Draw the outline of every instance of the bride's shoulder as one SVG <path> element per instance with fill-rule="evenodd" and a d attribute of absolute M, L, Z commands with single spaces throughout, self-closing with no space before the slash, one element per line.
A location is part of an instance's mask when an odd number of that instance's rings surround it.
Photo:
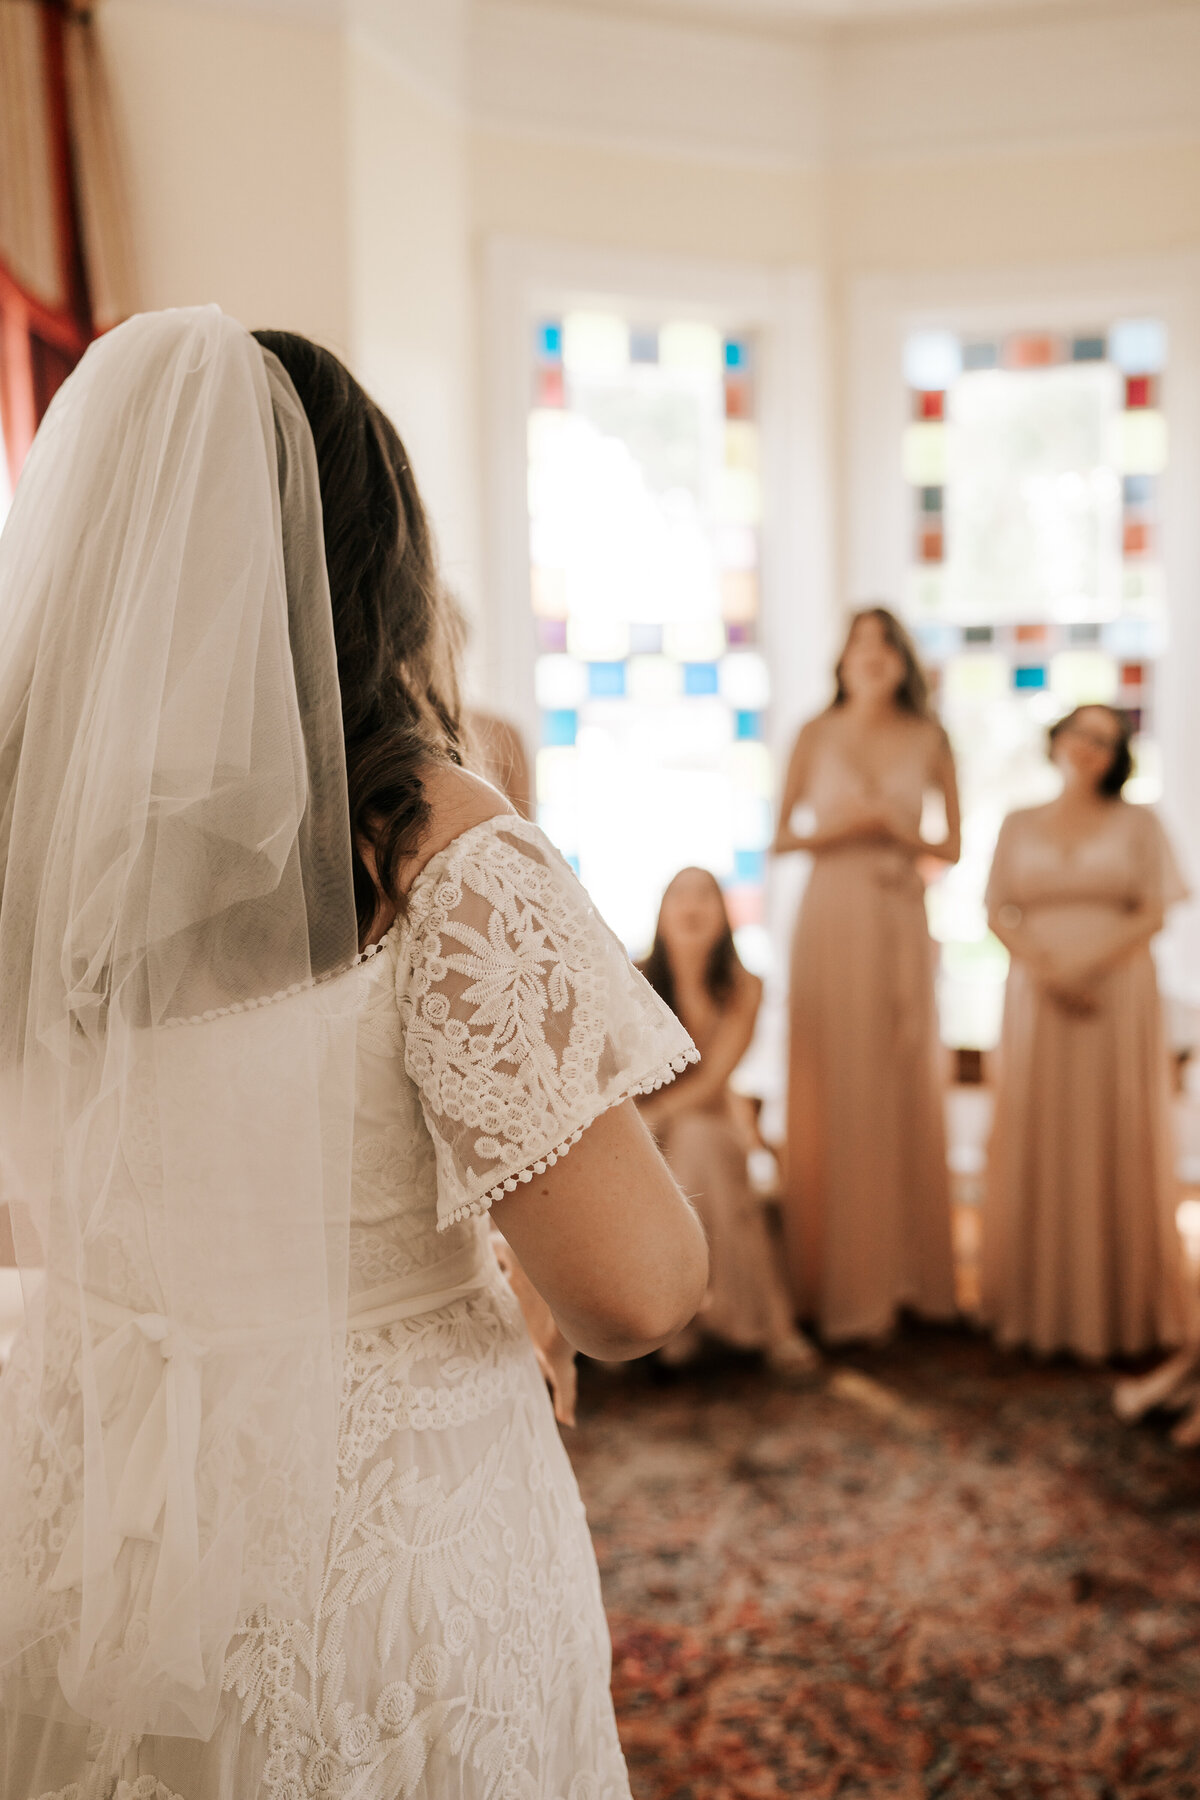
<path fill-rule="evenodd" d="M 421 768 L 421 780 L 429 815 L 414 852 L 400 864 L 399 878 L 402 891 L 407 892 L 428 863 L 466 833 L 496 817 L 519 817 L 505 797 L 486 780 L 456 765 L 441 762 L 427 764 Z"/>

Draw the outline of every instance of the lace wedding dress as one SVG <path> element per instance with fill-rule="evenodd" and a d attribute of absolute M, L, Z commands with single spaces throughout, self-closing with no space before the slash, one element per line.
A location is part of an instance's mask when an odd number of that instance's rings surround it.
<path fill-rule="evenodd" d="M 487 1209 L 563 1154 L 606 1107 L 661 1085 L 697 1056 L 684 1030 L 636 973 L 563 861 L 535 826 L 507 814 L 470 829 L 431 861 L 414 886 L 407 914 L 344 980 L 360 984 L 349 1332 L 341 1418 L 338 1483 L 318 1606 L 304 1617 L 244 1617 L 227 1657 L 218 1727 L 209 1740 L 156 1737 L 133 1742 L 29 1712 L 9 1718 L 0 1763 L 4 1800 L 486 1800 L 627 1800 L 629 1790 L 609 1695 L 609 1643 L 584 1511 L 520 1314 L 488 1248 Z M 39 1542 L 30 1551 L 52 1562 L 69 1533 L 61 1476 L 25 1445 L 39 1498 Z"/>

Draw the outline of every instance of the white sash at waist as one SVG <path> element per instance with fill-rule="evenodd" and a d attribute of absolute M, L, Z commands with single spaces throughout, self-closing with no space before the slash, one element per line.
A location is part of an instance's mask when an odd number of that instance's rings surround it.
<path fill-rule="evenodd" d="M 266 1333 L 196 1332 L 160 1314 L 139 1311 L 89 1292 L 84 1297 L 90 1319 L 113 1329 L 93 1350 L 93 1371 L 111 1493 L 111 1535 L 101 1566 L 111 1569 L 124 1539 L 159 1541 L 173 1568 L 172 1591 L 177 1591 L 199 1568 L 194 1493 L 201 1427 L 203 1358 L 209 1350 L 261 1342 Z M 375 1329 L 430 1313 L 484 1288 L 495 1266 L 487 1237 L 480 1235 L 454 1253 L 403 1278 L 349 1296 L 346 1323 L 349 1330 Z M 83 1574 L 82 1521 L 78 1517 L 49 1583 L 53 1592 L 81 1585 Z"/>

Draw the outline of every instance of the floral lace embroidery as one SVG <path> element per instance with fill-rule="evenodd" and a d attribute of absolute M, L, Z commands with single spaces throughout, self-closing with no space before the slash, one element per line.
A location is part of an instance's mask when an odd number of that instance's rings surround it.
<path fill-rule="evenodd" d="M 505 815 L 463 835 L 428 865 L 410 895 L 409 934 L 397 968 L 397 993 L 406 1030 L 406 1067 L 418 1087 L 437 1157 L 439 1226 L 477 1214 L 558 1159 L 599 1114 L 625 1097 L 654 1090 L 698 1057 L 681 1025 L 634 968 L 563 860 L 534 825 Z"/>

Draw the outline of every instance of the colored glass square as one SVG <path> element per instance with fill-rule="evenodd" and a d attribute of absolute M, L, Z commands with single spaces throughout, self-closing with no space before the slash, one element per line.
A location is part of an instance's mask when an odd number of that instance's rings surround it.
<path fill-rule="evenodd" d="M 542 408 L 552 409 L 565 407 L 565 384 L 562 368 L 557 366 L 540 367 L 535 374 L 535 405 Z"/>
<path fill-rule="evenodd" d="M 1071 350 L 1071 360 L 1076 362 L 1105 361 L 1107 349 L 1105 337 L 1097 335 L 1075 337 L 1072 341 Z"/>
<path fill-rule="evenodd" d="M 999 367 L 1000 358 L 999 345 L 992 341 L 977 341 L 965 345 L 963 352 L 963 368 L 968 371 L 978 371 Z"/>
<path fill-rule="evenodd" d="M 654 328 L 632 327 L 630 334 L 630 359 L 632 363 L 646 365 L 656 364 L 659 360 L 659 332 Z"/>
<path fill-rule="evenodd" d="M 727 627 L 727 641 L 730 646 L 736 648 L 752 647 L 758 637 L 754 621 L 729 623 Z"/>
<path fill-rule="evenodd" d="M 547 709 L 542 716 L 542 742 L 548 746 L 564 746 L 573 745 L 576 741 L 578 725 L 578 714 L 576 709 Z"/>
<path fill-rule="evenodd" d="M 729 624 L 749 622 L 758 616 L 759 596 L 757 574 L 751 569 L 727 569 L 722 572 L 721 583 L 721 608 L 723 617 Z"/>
<path fill-rule="evenodd" d="M 1134 736 L 1140 733 L 1143 727 L 1144 711 L 1140 706 L 1124 709 L 1130 724 L 1131 731 Z"/>
<path fill-rule="evenodd" d="M 766 872 L 764 851 L 760 850 L 736 849 L 734 853 L 734 879 L 738 884 L 757 885 L 764 881 Z"/>
<path fill-rule="evenodd" d="M 956 380 L 963 367 L 962 345 L 956 334 L 941 328 L 917 330 L 908 336 L 904 344 L 902 360 L 905 379 L 911 389 L 921 391 L 945 390 Z"/>
<path fill-rule="evenodd" d="M 969 625 L 964 628 L 964 642 L 968 645 L 991 645 L 994 639 L 994 627 L 983 625 Z"/>
<path fill-rule="evenodd" d="M 1052 660 L 1050 686 L 1057 699 L 1067 706 L 1095 703 L 1109 703 L 1117 697 L 1117 666 L 1114 660 L 1103 651 L 1093 650 L 1069 650 L 1056 655 Z"/>
<path fill-rule="evenodd" d="M 545 361 L 561 361 L 562 353 L 562 327 L 558 321 L 541 321 L 536 330 L 536 348 L 538 356 Z"/>
<path fill-rule="evenodd" d="M 1123 474 L 1150 475 L 1159 473 L 1166 467 L 1168 452 L 1167 422 L 1162 412 L 1151 407 L 1122 412 L 1115 418 L 1117 461 Z"/>
<path fill-rule="evenodd" d="M 1122 540 L 1123 554 L 1127 557 L 1146 555 L 1151 547 L 1150 527 L 1143 521 L 1131 519 L 1124 523 Z"/>
<path fill-rule="evenodd" d="M 1120 685 L 1124 688 L 1141 687 L 1145 679 L 1145 666 L 1140 663 L 1123 663 L 1120 669 Z"/>
<path fill-rule="evenodd" d="M 1101 626 L 1097 623 L 1076 623 L 1068 626 L 1068 642 L 1073 645 L 1092 644 L 1098 643 L 1101 638 Z"/>
<path fill-rule="evenodd" d="M 590 698 L 623 698 L 626 690 L 626 667 L 624 661 L 594 661 L 587 664 L 588 678 L 588 690 Z"/>
<path fill-rule="evenodd" d="M 567 611 L 566 571 L 562 568 L 535 563 L 530 568 L 532 610 L 541 618 L 565 618 Z"/>
<path fill-rule="evenodd" d="M 755 886 L 733 886 L 725 892 L 725 901 L 731 924 L 735 931 L 751 926 L 761 926 L 765 920 L 765 897 L 761 885 Z"/>
<path fill-rule="evenodd" d="M 1145 507 L 1151 504 L 1154 498 L 1155 480 L 1152 475 L 1134 474 L 1122 477 L 1122 499 L 1124 507 L 1129 508 Z"/>
<path fill-rule="evenodd" d="M 940 624 L 918 624 L 914 629 L 922 657 L 929 664 L 939 663 L 956 652 L 961 641 L 961 631 L 956 625 Z"/>
<path fill-rule="evenodd" d="M 1109 352 L 1112 360 L 1124 374 L 1149 374 L 1161 372 L 1165 365 L 1167 353 L 1167 334 L 1165 324 L 1160 320 L 1151 318 L 1122 320 L 1113 327 L 1109 336 Z"/>
<path fill-rule="evenodd" d="M 747 420 L 753 418 L 753 397 L 751 383 L 737 375 L 727 376 L 724 384 L 725 414 L 727 419 Z"/>
<path fill-rule="evenodd" d="M 924 391 L 916 394 L 914 398 L 914 415 L 917 419 L 939 421 L 944 418 L 945 394 L 941 391 Z"/>
<path fill-rule="evenodd" d="M 632 623 L 630 627 L 630 655 L 657 655 L 661 653 L 663 642 L 663 629 L 661 624 L 650 624 Z"/>
<path fill-rule="evenodd" d="M 581 878 L 581 860 L 578 853 L 572 853 L 567 855 L 564 859 L 577 878 Z"/>
<path fill-rule="evenodd" d="M 535 622 L 536 641 L 539 652 L 553 654 L 565 652 L 567 647 L 567 623 L 565 619 L 538 617 Z"/>
<path fill-rule="evenodd" d="M 905 429 L 901 448 L 903 474 L 909 483 L 920 488 L 943 485 L 946 473 L 946 426 L 938 421 L 915 421 Z"/>
<path fill-rule="evenodd" d="M 1018 370 L 1051 367 L 1061 360 L 1061 346 L 1057 339 L 1047 334 L 1014 334 L 1005 341 L 1005 365 L 1009 368 Z"/>
<path fill-rule="evenodd" d="M 685 663 L 684 668 L 684 694 L 689 697 L 717 695 L 719 683 L 718 666 L 714 661 L 702 663 Z"/>
<path fill-rule="evenodd" d="M 943 560 L 944 542 L 942 530 L 940 528 L 924 529 L 919 535 L 918 552 L 920 561 L 927 564 L 939 563 Z"/>
<path fill-rule="evenodd" d="M 1029 643 L 1042 643 L 1048 640 L 1048 627 L 1042 623 L 1017 624 L 1014 630 L 1015 641 L 1022 644 Z"/>
<path fill-rule="evenodd" d="M 1014 668 L 1012 677 L 1014 689 L 1028 691 L 1044 689 L 1047 685 L 1048 673 L 1045 665 L 1022 665 Z"/>
<path fill-rule="evenodd" d="M 944 488 L 940 485 L 923 487 L 920 491 L 920 503 L 921 511 L 926 514 L 942 514 L 944 507 Z"/>
<path fill-rule="evenodd" d="M 725 367 L 730 370 L 744 370 L 750 367 L 750 347 L 746 340 L 731 337 L 724 342 L 724 357 Z"/>
<path fill-rule="evenodd" d="M 762 737 L 762 714 L 755 710 L 741 709 L 735 713 L 735 737 L 740 740 L 756 740 Z"/>
<path fill-rule="evenodd" d="M 1125 381 L 1125 405 L 1128 410 L 1148 407 L 1154 404 L 1154 379 L 1147 375 L 1129 375 Z"/>

